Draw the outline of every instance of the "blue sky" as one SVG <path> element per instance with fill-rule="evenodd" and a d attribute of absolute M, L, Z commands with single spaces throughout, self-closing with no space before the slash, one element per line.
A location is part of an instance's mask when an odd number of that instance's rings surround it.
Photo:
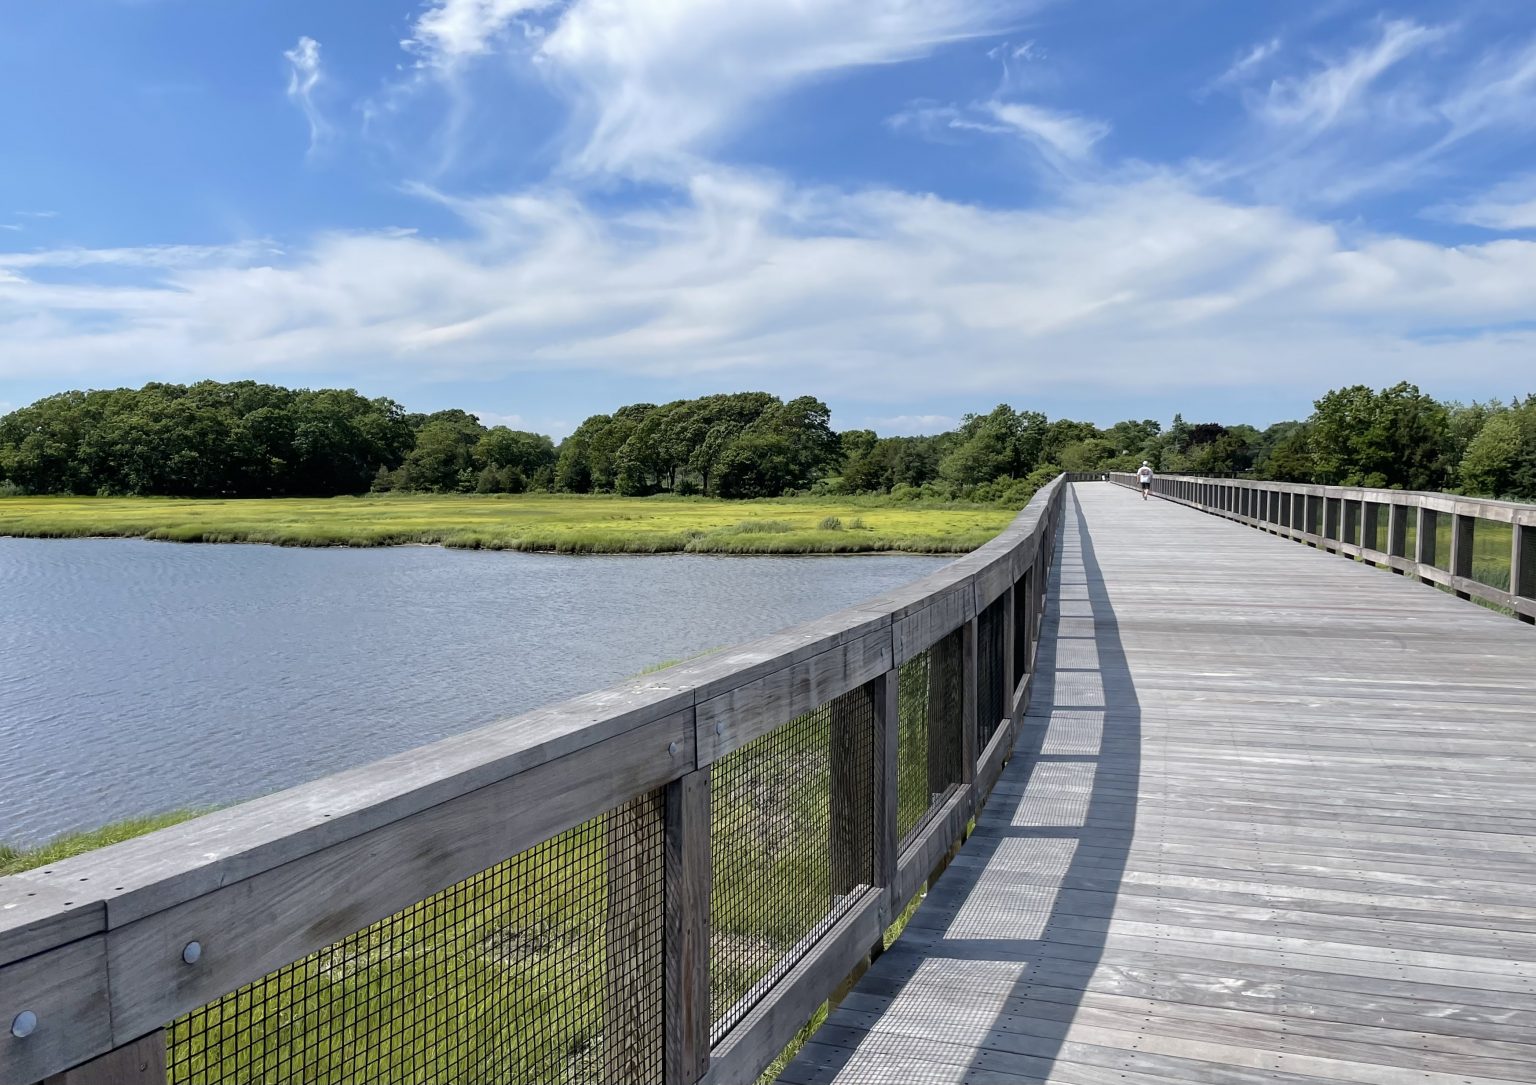
<path fill-rule="evenodd" d="M 0 410 L 61 389 L 215 377 L 351 386 L 423 409 L 455 406 L 561 436 L 586 415 L 625 403 L 748 388 L 826 398 L 839 426 L 924 433 L 1001 401 L 1104 423 L 1135 415 L 1263 423 L 1306 414 L 1315 395 L 1343 383 L 1413 380 L 1442 398 L 1481 399 L 1536 392 L 1536 5 L 1527 0 L 1397 3 L 1167 0 L 81 0 L 5 5 L 0 39 Z"/>

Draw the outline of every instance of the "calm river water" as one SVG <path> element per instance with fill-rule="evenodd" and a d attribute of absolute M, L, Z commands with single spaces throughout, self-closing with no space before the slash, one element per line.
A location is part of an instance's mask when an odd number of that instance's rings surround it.
<path fill-rule="evenodd" d="M 568 557 L 418 548 L 308 550 L 236 545 L 179 545 L 131 540 L 0 540 L 0 841 L 23 844 L 130 815 L 234 801 L 270 792 L 611 683 L 652 664 L 748 639 L 852 604 L 932 571 L 944 560 L 909 555 L 847 558 Z"/>

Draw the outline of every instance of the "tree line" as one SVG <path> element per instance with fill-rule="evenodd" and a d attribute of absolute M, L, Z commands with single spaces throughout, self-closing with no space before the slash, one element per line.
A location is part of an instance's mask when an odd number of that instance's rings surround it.
<path fill-rule="evenodd" d="M 1440 402 L 1407 383 L 1377 391 L 1360 385 L 1329 392 L 1315 402 L 1311 416 L 1266 427 L 1210 422 L 1127 420 L 1104 427 L 1004 405 L 966 417 L 955 430 L 931 436 L 882 437 L 867 429 L 834 431 L 826 404 L 808 395 L 787 400 L 762 392 L 713 395 L 661 404 L 635 404 L 588 418 L 564 441 L 503 426 L 488 427 L 462 409 L 412 414 L 390 398 L 367 398 L 350 389 L 295 390 L 260 383 L 203 381 L 190 385 L 152 383 L 138 389 L 65 392 L 0 416 L 0 492 L 42 494 L 223 496 L 336 495 L 368 492 L 495 493 L 541 492 L 699 495 L 744 499 L 792 494 L 885 494 L 897 499 L 1022 503 L 1057 471 L 1132 470 L 1145 459 L 1163 473 L 1241 475 L 1278 480 L 1463 492 L 1536 501 L 1536 395 L 1505 404 Z"/>

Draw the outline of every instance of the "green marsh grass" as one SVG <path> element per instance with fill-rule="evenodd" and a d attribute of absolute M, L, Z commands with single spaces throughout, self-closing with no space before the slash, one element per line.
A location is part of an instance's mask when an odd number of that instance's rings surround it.
<path fill-rule="evenodd" d="M 462 548 L 588 554 L 688 552 L 722 554 L 827 554 L 896 551 L 939 554 L 968 552 L 990 540 L 1014 517 L 1015 510 L 986 505 L 917 503 L 865 497 L 830 499 L 801 498 L 743 501 L 669 497 L 627 498 L 604 495 L 387 495 L 358 497 L 253 499 L 247 500 L 149 498 L 0 497 L 0 536 L 55 538 L 114 536 L 178 542 L 239 542 L 297 546 L 377 546 L 433 544 Z"/>
<path fill-rule="evenodd" d="M 123 820 L 91 831 L 66 834 L 34 847 L 25 849 L 0 843 L 0 877 L 50 865 L 83 853 L 125 841 L 199 816 L 207 811 L 184 810 Z"/>

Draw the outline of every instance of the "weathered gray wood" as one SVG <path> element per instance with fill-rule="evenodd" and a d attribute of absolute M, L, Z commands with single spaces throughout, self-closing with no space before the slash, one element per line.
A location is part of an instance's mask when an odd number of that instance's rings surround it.
<path fill-rule="evenodd" d="M 967 589 L 958 589 L 944 592 L 934 598 L 932 604 L 896 620 L 893 629 L 894 652 L 893 665 L 899 666 L 931 647 L 975 615 L 974 592 Z"/>
<path fill-rule="evenodd" d="M 699 765 L 710 764 L 755 739 L 861 685 L 892 667 L 891 630 L 887 627 L 791 665 L 699 703 L 696 708 Z"/>
<path fill-rule="evenodd" d="M 874 709 L 874 742 L 877 786 L 871 800 L 875 837 L 873 859 L 873 885 L 888 889 L 895 881 L 899 856 L 898 800 L 899 746 L 899 698 L 898 671 L 893 669 L 873 681 L 871 691 Z M 891 913 L 888 908 L 886 919 L 890 921 Z"/>
<path fill-rule="evenodd" d="M 899 913 L 926 883 L 934 870 L 961 837 L 973 810 L 973 791 L 969 785 L 955 787 L 934 813 L 901 852 L 892 895 L 892 913 Z"/>
<path fill-rule="evenodd" d="M 653 1076 L 656 1045 L 648 1020 L 654 995 L 648 979 L 654 976 L 656 964 L 650 953 L 656 917 L 664 915 L 664 880 L 653 877 L 654 856 L 645 845 L 665 833 L 665 794 L 659 790 L 644 794 L 618 806 L 608 817 L 605 832 L 607 875 L 603 1068 L 607 1081 L 642 1081 Z"/>
<path fill-rule="evenodd" d="M 703 1081 L 708 1085 L 726 1085 L 754 1081 L 766 1066 L 777 1057 L 844 978 L 854 970 L 881 936 L 884 893 L 867 890 L 777 985 L 716 1045 Z"/>
<path fill-rule="evenodd" d="M 905 929 L 782 1077 L 785 1082 L 857 1082 L 901 1078 L 1062 1082 L 1352 1083 L 1454 1085 L 1536 1080 L 1536 847 L 1529 793 L 1536 784 L 1536 702 L 1529 694 L 1536 644 L 1494 613 L 1336 558 L 1116 489 L 1074 486 L 1036 667 L 1037 684 L 1016 750 L 967 842 Z M 1366 500 L 1352 491 L 1285 492 L 1271 483 L 1266 493 L 1310 500 L 1295 509 L 1304 518 L 1322 502 Z M 1373 556 L 1365 508 L 1355 541 L 1298 530 L 1299 538 Z M 1196 503 L 1218 507 L 1222 484 L 1171 479 L 1160 493 L 1197 485 Z M 1469 516 L 1454 498 L 1422 498 L 1402 509 Z M 1410 570 L 1471 590 L 1472 582 L 1414 559 L 1401 559 Z M 1356 526 L 1341 503 L 1334 536 Z"/>
<path fill-rule="evenodd" d="M 106 906 L 92 889 L 82 894 L 81 889 L 90 883 L 61 884 L 18 876 L 0 883 L 0 966 L 105 930 L 106 924 Z"/>
<path fill-rule="evenodd" d="M 1536 527 L 1516 525 L 1512 531 L 1511 584 L 1512 593 L 1518 597 L 1513 603 L 1518 609 L 1518 617 L 1527 624 L 1536 623 Z"/>
<path fill-rule="evenodd" d="M 97 934 L 38 955 L 0 967 L 0 1085 L 33 1085 L 41 1079 L 104 1053 L 113 1047 L 109 1014 L 109 990 L 105 935 Z M 36 1019 L 35 1030 L 23 1039 L 13 1035 L 13 1024 L 22 1013 L 31 1013 Z"/>
<path fill-rule="evenodd" d="M 666 929 L 665 938 L 664 1081 L 693 1085 L 707 1070 L 710 1053 L 709 924 L 712 852 L 710 844 L 710 769 L 704 768 L 668 785 L 665 793 Z"/>
<path fill-rule="evenodd" d="M 829 739 L 829 856 L 831 871 L 831 892 L 842 897 L 861 884 L 870 884 L 875 843 L 866 819 L 876 807 L 873 802 L 876 735 L 873 724 L 877 708 L 875 683 L 883 683 L 886 671 L 865 685 L 835 698 L 830 704 L 831 728 Z"/>
<path fill-rule="evenodd" d="M 78 1067 L 49 1077 L 42 1085 L 166 1085 L 167 1041 L 163 1029 L 150 1034 Z"/>
<path fill-rule="evenodd" d="M 691 763 L 692 713 L 682 712 L 466 796 L 108 932 L 114 1037 L 123 1040 L 140 1036 L 170 1019 L 337 940 L 637 795 L 676 780 Z M 194 967 L 182 963 L 182 948 L 193 939 L 202 943 L 202 958 Z"/>
<path fill-rule="evenodd" d="M 961 725 L 961 781 L 968 784 L 974 780 L 977 766 L 979 737 L 978 718 L 978 653 L 979 623 L 977 618 L 972 618 L 962 627 L 961 646 L 962 700 Z"/>
<path fill-rule="evenodd" d="M 963 649 L 961 636 L 953 634 L 931 646 L 929 658 L 925 732 L 927 744 L 926 757 L 928 791 L 930 795 L 941 793 L 956 780 L 952 778 L 963 726 L 963 699 L 958 719 L 952 700 L 956 692 L 945 679 L 946 675 L 958 672 L 963 675 Z"/>
<path fill-rule="evenodd" d="M 1060 478 L 1045 487 L 995 540 L 923 581 L 835 615 L 744 645 L 109 849 L 0 881 L 0 958 L 18 995 L 43 1003 L 52 996 L 37 964 L 67 958 L 88 946 L 112 964 L 111 1009 L 81 1010 L 68 1036 L 30 1044 L 33 1055 L 58 1040 L 57 1070 L 149 1032 L 179 1012 L 198 1006 L 599 812 L 666 785 L 669 795 L 700 766 L 824 701 L 872 680 L 884 682 L 884 725 L 893 719 L 895 647 L 915 653 L 969 622 L 966 663 L 967 736 L 962 776 L 974 774 L 976 594 L 1008 589 L 1023 571 L 1047 568 L 1048 531 L 1065 490 Z M 707 876 L 708 838 L 695 830 L 690 848 L 704 853 L 684 862 L 682 843 L 669 839 L 668 882 Z M 925 840 L 959 836 L 974 799 L 969 786 L 954 790 Z M 632 937 L 636 912 L 615 901 L 609 929 L 619 947 Z M 628 1045 L 619 1020 L 609 1028 L 610 1071 L 620 1074 Z M 705 1026 L 686 1025 L 669 994 L 668 1035 L 699 1034 Z M 668 1038 L 668 1072 L 699 1055 Z M 889 809 L 882 776 L 864 790 L 877 811 Z M 181 949 L 195 937 L 204 953 L 194 966 L 181 961 Z M 680 897 L 668 888 L 669 938 Z M 707 991 L 701 992 L 696 1013 L 707 1014 Z M 629 823 L 622 811 L 612 831 Z M 108 997 L 104 980 L 94 998 Z"/>
<path fill-rule="evenodd" d="M 691 693 L 631 683 L 582 697 L 225 810 L 150 835 L 78 856 L 47 868 L 0 879 L 0 907 L 42 887 L 71 890 L 62 896 L 82 907 L 105 900 L 107 926 L 112 929 L 361 836 L 370 831 L 455 800 L 575 752 L 609 741 L 673 715 L 691 704 Z M 691 736 L 684 756 L 691 758 Z"/>

